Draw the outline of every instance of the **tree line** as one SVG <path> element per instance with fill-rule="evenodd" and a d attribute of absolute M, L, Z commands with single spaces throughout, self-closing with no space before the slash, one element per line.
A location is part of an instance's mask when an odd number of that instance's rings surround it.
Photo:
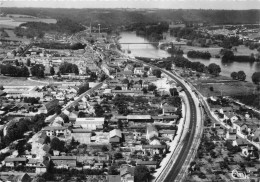
<path fill-rule="evenodd" d="M 15 77 L 28 77 L 30 74 L 28 68 L 25 66 L 15 66 L 8 64 L 4 65 L 0 65 L 1 74 Z"/>
<path fill-rule="evenodd" d="M 210 59 L 211 58 L 211 54 L 208 52 L 203 52 L 197 51 L 191 50 L 193 51 L 188 51 L 187 56 L 190 58 L 197 58 L 206 59 Z"/>
<path fill-rule="evenodd" d="M 37 45 L 35 46 L 47 49 L 69 49 L 74 50 L 83 49 L 87 46 L 85 44 L 77 43 L 70 45 L 72 44 L 66 43 L 50 42 L 39 42 L 41 43 L 36 43 L 33 45 Z"/>
<path fill-rule="evenodd" d="M 238 55 L 234 55 L 233 51 L 226 49 L 221 49 L 220 53 L 222 56 L 221 60 L 223 61 L 221 62 L 251 62 L 260 61 L 253 56 L 255 55 L 248 56 Z"/>
<path fill-rule="evenodd" d="M 246 75 L 244 71 L 239 71 L 237 72 L 232 72 L 231 75 L 232 79 L 236 80 L 245 81 L 246 77 Z"/>
<path fill-rule="evenodd" d="M 40 22 L 30 22 L 24 23 L 14 29 L 14 33 L 18 36 L 22 37 L 25 36 L 28 38 L 32 38 L 37 37 L 41 38 L 43 37 L 45 32 L 56 31 L 54 32 L 64 33 L 73 34 L 77 32 L 81 31 L 85 29 L 85 27 L 78 23 L 68 18 L 62 18 L 58 20 L 56 24 L 51 24 Z M 25 27 L 27 28 L 22 28 Z"/>

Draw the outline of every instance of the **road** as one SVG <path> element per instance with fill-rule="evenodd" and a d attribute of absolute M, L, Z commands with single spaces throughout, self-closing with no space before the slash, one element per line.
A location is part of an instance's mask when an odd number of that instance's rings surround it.
<path fill-rule="evenodd" d="M 184 165 L 186 160 L 188 160 L 188 156 L 191 150 L 192 152 L 192 146 L 193 142 L 196 138 L 196 131 L 197 117 L 196 106 L 191 94 L 185 85 L 174 76 L 163 69 L 160 68 L 150 64 L 140 61 L 141 62 L 155 68 L 160 69 L 160 70 L 171 78 L 175 80 L 183 89 L 186 94 L 187 95 L 191 113 L 190 114 L 190 120 L 189 131 L 181 144 L 183 146 L 178 154 L 178 156 L 175 162 L 169 171 L 165 172 L 167 173 L 165 178 L 164 179 L 165 182 L 172 182 L 177 181 L 178 176 L 181 171 L 181 170 Z"/>
<path fill-rule="evenodd" d="M 165 73 L 173 79 L 180 85 L 181 85 L 188 98 L 188 102 L 189 100 L 191 114 L 190 115 L 190 122 L 189 131 L 186 136 L 182 144 L 183 146 L 180 152 L 178 157 L 173 166 L 168 173 L 166 179 L 165 177 L 165 182 L 171 182 L 175 181 L 185 162 L 192 147 L 193 140 L 195 139 L 195 134 L 196 128 L 197 116 L 195 103 L 190 93 L 184 84 L 174 77 L 166 72 L 163 73 Z"/>

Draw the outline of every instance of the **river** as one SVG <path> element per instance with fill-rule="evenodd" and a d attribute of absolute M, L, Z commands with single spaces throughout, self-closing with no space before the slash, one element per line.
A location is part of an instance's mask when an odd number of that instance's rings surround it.
<path fill-rule="evenodd" d="M 260 71 L 260 63 L 240 63 L 236 62 L 230 63 L 223 63 L 222 64 L 221 59 L 216 58 L 212 58 L 209 60 L 199 59 L 195 59 L 187 58 L 187 54 L 183 56 L 193 62 L 200 62 L 206 65 L 208 65 L 212 63 L 214 63 L 218 64 L 221 68 L 221 75 L 230 77 L 230 74 L 235 71 L 237 72 L 241 70 L 243 70 L 246 74 L 247 75 L 246 80 L 251 82 L 251 77 L 254 72 L 259 71 Z M 150 44 L 121 44 L 122 48 L 122 50 L 130 50 L 132 55 L 135 56 L 143 57 L 156 58 L 163 58 L 171 56 L 166 51 L 158 49 Z M 119 41 L 121 43 L 149 43 L 149 41 L 148 40 L 143 38 L 136 35 L 135 32 L 123 32 L 120 34 L 121 38 Z"/>

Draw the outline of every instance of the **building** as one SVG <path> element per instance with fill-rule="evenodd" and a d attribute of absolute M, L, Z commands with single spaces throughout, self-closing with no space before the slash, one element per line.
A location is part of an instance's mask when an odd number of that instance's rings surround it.
<path fill-rule="evenodd" d="M 51 156 L 51 160 L 56 168 L 71 168 L 76 167 L 76 156 Z"/>
<path fill-rule="evenodd" d="M 25 165 L 27 161 L 28 160 L 24 157 L 18 157 L 14 158 L 8 157 L 4 159 L 5 165 L 5 166 L 10 167 L 15 167 L 19 165 L 25 166 Z"/>
<path fill-rule="evenodd" d="M 92 130 L 103 129 L 103 125 L 105 120 L 105 118 L 77 118 L 75 122 L 74 126 L 79 126 L 83 128 L 83 129 Z"/>
<path fill-rule="evenodd" d="M 149 140 L 153 138 L 154 137 L 158 137 L 159 135 L 159 133 L 157 129 L 154 125 L 150 124 L 147 126 L 146 135 L 146 139 Z"/>
<path fill-rule="evenodd" d="M 144 71 L 144 67 L 138 67 L 134 68 L 134 74 L 139 75 L 143 75 L 145 70 Z"/>
<path fill-rule="evenodd" d="M 122 166 L 120 169 L 121 182 L 134 182 L 134 171 L 135 167 L 126 166 Z"/>
<path fill-rule="evenodd" d="M 47 136 L 59 136 L 57 137 L 67 135 L 69 131 L 68 132 L 68 127 L 64 127 L 60 126 L 56 127 L 48 126 L 44 128 L 43 127 L 43 131 L 45 131 Z"/>
<path fill-rule="evenodd" d="M 120 143 L 122 138 L 122 134 L 120 130 L 119 129 L 115 129 L 109 132 L 109 142 L 112 143 Z"/>
<path fill-rule="evenodd" d="M 40 108 L 39 109 L 38 113 L 39 111 L 39 113 L 43 113 L 47 114 L 51 112 L 55 111 L 55 110 L 59 105 L 59 100 L 55 99 L 52 100 L 46 103 Z"/>

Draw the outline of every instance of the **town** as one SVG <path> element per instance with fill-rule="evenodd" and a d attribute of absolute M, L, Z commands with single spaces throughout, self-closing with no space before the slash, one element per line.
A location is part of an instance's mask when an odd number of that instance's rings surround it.
<path fill-rule="evenodd" d="M 227 77 L 221 75 L 222 68 L 214 62 L 202 63 L 191 59 L 226 59 L 227 63 L 247 60 L 254 63 L 259 61 L 259 25 L 236 25 L 216 26 L 190 21 L 172 21 L 167 24 L 167 30 L 158 36 L 152 33 L 152 29 L 165 29 L 165 22 L 154 25 L 136 24 L 118 26 L 114 29 L 110 27 L 103 28 L 100 24 L 84 26 L 69 19 L 56 20 L 49 18 L 39 18 L 26 15 L 2 14 L 0 19 L 9 20 L 4 23 L 16 23 L 22 19 L 27 22 L 12 29 L 2 28 L 1 39 L 0 85 L 0 181 L 25 182 L 48 181 L 91 181 L 120 182 L 205 181 L 259 181 L 260 159 L 259 93 L 260 72 L 254 72 L 251 84 L 243 70 L 238 70 Z M 147 44 L 140 42 L 120 42 L 120 35 L 118 31 L 135 30 L 137 35 L 142 36 L 144 32 L 143 25 L 147 34 L 151 33 L 149 44 L 160 43 L 152 46 L 172 55 L 166 58 L 157 58 L 136 56 L 130 52 L 129 44 Z M 13 37 L 6 36 L 10 31 L 14 33 Z M 244 96 L 240 94 L 249 92 L 253 94 Z M 240 54 L 247 51 L 247 56 Z M 127 43 L 128 49 L 122 47 Z M 208 51 L 200 51 L 203 47 Z M 158 42 L 157 37 L 163 39 Z"/>

